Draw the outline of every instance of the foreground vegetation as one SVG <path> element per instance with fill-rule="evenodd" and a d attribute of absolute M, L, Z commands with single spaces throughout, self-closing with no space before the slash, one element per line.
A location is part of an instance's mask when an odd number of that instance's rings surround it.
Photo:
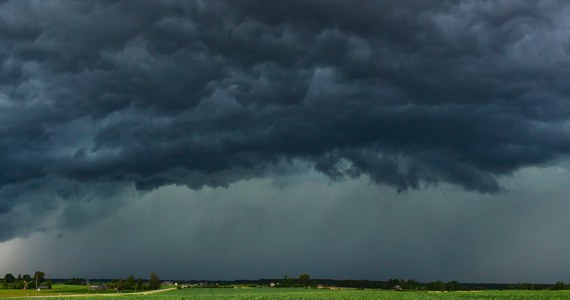
<path fill-rule="evenodd" d="M 110 294 L 117 293 L 117 290 L 94 291 L 89 291 L 88 286 L 82 285 L 74 285 L 54 284 L 51 289 L 46 289 L 38 291 L 33 289 L 24 290 L 22 289 L 0 289 L 0 297 L 11 297 L 46 296 L 72 295 L 85 294 L 92 294 L 96 295 L 101 294 Z"/>
<path fill-rule="evenodd" d="M 241 299 L 276 300 L 298 299 L 303 300 L 329 299 L 350 300 L 368 299 L 389 300 L 448 300 L 453 299 L 480 300 L 555 300 L 570 299 L 570 291 L 552 291 L 548 290 L 540 291 L 486 291 L 464 292 L 460 291 L 452 292 L 403 291 L 367 290 L 345 289 L 335 290 L 295 288 L 187 288 L 150 295 L 130 295 L 126 294 L 105 296 L 99 295 L 76 297 L 72 296 L 68 297 L 62 296 L 62 299 L 77 300 L 147 300 L 151 299 L 174 300 L 228 299 L 241 300 Z M 24 297 L 15 299 L 28 299 Z"/>
<path fill-rule="evenodd" d="M 243 299 L 274 300 L 299 299 L 303 300 L 320 299 L 347 299 L 410 300 L 414 299 L 425 300 L 441 300 L 456 299 L 477 300 L 481 299 L 502 300 L 553 300 L 570 299 L 570 284 L 559 282 L 552 284 L 517 284 L 513 285 L 497 284 L 461 284 L 457 281 L 421 283 L 413 280 L 405 280 L 391 279 L 386 281 L 311 279 L 310 274 L 302 274 L 297 279 L 286 276 L 281 280 L 260 279 L 255 281 L 233 282 L 183 282 L 179 285 L 173 282 L 161 282 L 156 273 L 151 273 L 149 280 L 136 279 L 132 275 L 125 279 L 101 280 L 101 282 L 91 282 L 86 279 L 74 278 L 54 283 L 46 277 L 44 272 L 38 271 L 32 276 L 7 274 L 1 282 L 0 298 L 25 299 L 32 297 L 39 299 L 54 299 L 85 300 L 96 299 L 117 300 L 121 299 L 136 300 L 162 299 L 170 300 L 231 299 L 239 300 Z"/>
<path fill-rule="evenodd" d="M 409 291 L 405 292 L 399 291 L 343 289 L 337 290 L 315 289 L 282 289 L 260 288 L 253 288 L 251 289 L 187 289 L 174 291 L 160 296 L 152 296 L 158 299 L 171 300 L 178 299 L 234 299 L 238 300 L 243 299 L 273 299 L 277 300 L 294 299 L 327 299 L 352 300 L 367 299 L 390 300 L 438 300 L 461 299 L 477 300 L 481 299 L 502 300 L 553 300 L 570 299 L 570 292 L 564 291 L 488 291 L 466 292 L 427 292 Z"/>

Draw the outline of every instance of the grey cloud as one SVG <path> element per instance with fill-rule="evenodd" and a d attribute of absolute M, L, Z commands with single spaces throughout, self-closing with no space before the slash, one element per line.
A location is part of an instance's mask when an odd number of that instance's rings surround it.
<path fill-rule="evenodd" d="M 2 199 L 2 206 L 0 206 L 0 240 L 4 241 L 13 238 L 14 236 L 25 237 L 36 231 L 48 231 L 60 228 L 71 228 L 80 229 L 108 216 L 115 210 L 126 202 L 134 200 L 138 193 L 132 188 L 125 188 L 125 184 L 112 182 L 92 184 L 84 184 L 52 176 L 40 179 L 29 180 L 24 183 L 5 185 L 0 192 L 0 199 Z"/>
<path fill-rule="evenodd" d="M 449 182 L 470 191 L 495 194 L 503 189 L 498 179 L 526 166 L 547 164 L 570 153 L 567 132 L 568 104 L 568 35 L 565 21 L 570 12 L 563 2 L 499 1 L 468 2 L 444 1 L 393 1 L 352 3 L 348 1 L 293 1 L 285 4 L 261 1 L 55 1 L 51 2 L 7 1 L 0 3 L 0 192 L 22 188 L 22 199 L 35 199 L 25 188 L 29 183 L 56 180 L 87 187 L 105 184 L 148 191 L 164 185 L 179 184 L 199 189 L 204 186 L 226 186 L 238 180 L 267 176 L 294 160 L 303 160 L 335 180 L 366 175 L 377 184 L 387 184 L 401 191 Z M 6 216 L 19 204 L 3 197 L 0 210 Z M 14 237 L 16 221 L 6 221 L 3 239 Z"/>
<path fill-rule="evenodd" d="M 0 267 L 18 273 L 25 273 L 38 268 L 44 270 L 53 277 L 126 277 L 131 273 L 144 278 L 152 271 L 158 272 L 161 278 L 206 280 L 280 278 L 284 275 L 295 276 L 307 272 L 316 278 L 354 278 L 385 280 L 391 277 L 410 278 L 423 281 L 500 282 L 540 282 L 551 283 L 566 278 L 570 262 L 566 259 L 570 246 L 570 239 L 566 233 L 570 221 L 566 216 L 570 204 L 567 200 L 569 170 L 526 168 L 501 183 L 519 193 L 475 194 L 447 185 L 400 193 L 386 186 L 371 185 L 365 178 L 351 179 L 332 185 L 327 177 L 314 171 L 274 177 L 278 180 L 290 181 L 289 185 L 277 187 L 268 178 L 237 182 L 226 189 L 203 188 L 200 192 L 181 186 L 165 186 L 147 193 L 139 200 L 126 203 L 107 219 L 79 231 L 63 229 L 63 237 L 57 239 L 57 234 L 44 234 L 3 244 L 0 251 L 17 253 L 5 260 L 0 260 Z M 533 184 L 544 179 L 544 185 Z M 53 259 L 45 260 L 45 253 Z"/>

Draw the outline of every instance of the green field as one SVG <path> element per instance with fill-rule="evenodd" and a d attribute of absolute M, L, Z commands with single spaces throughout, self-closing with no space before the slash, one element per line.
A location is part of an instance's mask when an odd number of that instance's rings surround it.
<path fill-rule="evenodd" d="M 120 299 L 138 300 L 161 299 L 166 300 L 235 299 L 282 300 L 305 299 L 309 300 L 324 299 L 335 299 L 352 300 L 367 299 L 390 300 L 410 300 L 414 299 L 425 300 L 446 300 L 453 299 L 484 300 L 561 300 L 570 299 L 570 291 L 491 291 L 469 292 L 403 292 L 372 290 L 357 290 L 347 289 L 339 290 L 295 289 L 249 288 L 190 288 L 151 295 L 108 295 L 72 297 L 60 297 L 71 300 L 81 299 L 86 300 L 99 299 L 115 300 Z M 73 288 L 61 289 L 62 294 L 73 291 Z M 55 288 L 52 293 L 45 293 L 42 295 L 59 295 Z M 17 295 L 24 297 L 12 299 L 26 299 L 25 295 Z"/>
<path fill-rule="evenodd" d="M 558 291 L 496 291 L 474 292 L 445 292 L 441 293 L 425 292 L 402 292 L 375 290 L 353 290 L 349 289 L 332 291 L 328 290 L 304 289 L 279 289 L 261 288 L 259 289 L 188 289 L 175 291 L 160 295 L 152 296 L 158 299 L 258 299 L 274 299 L 278 300 L 285 299 L 360 299 L 405 300 L 420 299 L 418 300 L 455 299 L 468 299 L 472 300 L 485 299 L 524 300 L 555 300 L 570 299 L 570 291 L 556 292 Z"/>
<path fill-rule="evenodd" d="M 49 296 L 65 295 L 88 294 L 104 294 L 117 293 L 113 290 L 103 291 L 93 291 L 89 292 L 86 286 L 82 285 L 72 285 L 54 284 L 52 289 L 46 290 L 37 291 L 33 289 L 25 290 L 0 289 L 0 297 L 16 297 Z"/>

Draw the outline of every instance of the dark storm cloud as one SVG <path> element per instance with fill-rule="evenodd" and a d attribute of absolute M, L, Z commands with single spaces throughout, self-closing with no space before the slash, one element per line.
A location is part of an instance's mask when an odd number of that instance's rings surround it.
<path fill-rule="evenodd" d="M 567 102 L 570 91 L 564 79 L 570 75 L 568 9 L 561 1 L 380 1 L 275 1 L 5 1 L 0 4 L 0 184 L 2 224 L 1 240 L 23 233 L 13 230 L 19 223 L 11 220 L 17 207 L 38 202 L 28 186 L 35 183 L 46 196 L 42 201 L 59 203 L 30 214 L 49 214 L 74 204 L 75 196 L 57 198 L 52 184 L 99 188 L 104 185 L 131 187 L 146 191 L 167 184 L 183 184 L 193 188 L 225 186 L 238 180 L 264 176 L 293 160 L 303 160 L 334 179 L 367 175 L 373 180 L 403 190 L 447 181 L 471 191 L 494 193 L 502 190 L 497 178 L 525 166 L 547 163 L 570 152 L 567 119 L 570 114 Z"/>

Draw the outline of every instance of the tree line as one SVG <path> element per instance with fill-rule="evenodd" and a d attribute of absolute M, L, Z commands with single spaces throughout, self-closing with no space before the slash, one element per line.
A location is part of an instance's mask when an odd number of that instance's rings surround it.
<path fill-rule="evenodd" d="M 161 288 L 161 282 L 156 272 L 151 272 L 148 282 L 140 278 L 135 280 L 134 276 L 132 274 L 125 279 L 115 279 L 105 285 L 110 289 L 123 290 L 132 290 L 136 291 L 149 290 L 156 290 Z"/>
<path fill-rule="evenodd" d="M 51 279 L 46 279 L 45 272 L 39 271 L 35 271 L 33 278 L 31 275 L 27 274 L 15 276 L 11 273 L 6 274 L 2 280 L 0 286 L 4 289 L 35 289 L 39 288 L 44 289 L 51 289 L 53 284 Z M 161 282 L 156 272 L 152 272 L 148 280 L 139 279 L 135 279 L 133 275 L 128 276 L 126 279 L 114 279 L 109 282 L 102 283 L 100 286 L 105 289 L 128 290 L 140 291 L 145 290 L 153 290 L 160 289 L 161 285 Z M 91 290 L 91 285 L 88 280 L 74 277 L 65 281 L 64 284 L 73 285 L 86 285 Z"/>
<path fill-rule="evenodd" d="M 451 281 L 445 282 L 441 281 L 437 281 L 421 283 L 412 279 L 390 279 L 386 281 L 360 280 L 346 280 L 324 279 L 311 279 L 310 275 L 306 274 L 302 274 L 297 278 L 288 277 L 286 274 L 283 279 L 279 281 L 274 281 L 280 283 L 275 287 L 299 287 L 316 286 L 320 285 L 325 286 L 330 286 L 356 288 L 381 289 L 400 290 L 416 290 L 439 291 L 479 290 L 489 289 L 498 290 L 504 289 L 521 290 L 570 290 L 570 283 L 567 284 L 561 281 L 551 284 L 534 284 L 530 283 L 508 284 L 485 284 L 463 283 L 456 281 Z M 267 282 L 274 282 L 273 280 L 263 279 L 263 285 Z"/>
<path fill-rule="evenodd" d="M 509 285 L 508 289 L 521 290 L 542 290 L 546 289 L 555 290 L 570 290 L 570 283 L 566 284 L 563 281 L 559 281 L 551 285 L 549 284 L 544 284 L 522 283 L 516 283 L 518 284 Z"/>
<path fill-rule="evenodd" d="M 36 289 L 41 288 L 46 289 L 51 289 L 52 285 L 52 280 L 48 278 L 46 280 L 46 276 L 45 272 L 39 271 L 35 271 L 33 278 L 31 275 L 27 274 L 15 276 L 11 273 L 5 275 L 1 282 L 1 287 L 4 289 Z"/>

